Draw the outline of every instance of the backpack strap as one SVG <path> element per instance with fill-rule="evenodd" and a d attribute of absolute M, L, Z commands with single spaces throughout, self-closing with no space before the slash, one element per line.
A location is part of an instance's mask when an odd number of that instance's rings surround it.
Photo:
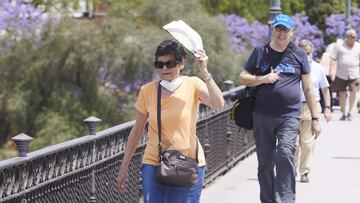
<path fill-rule="evenodd" d="M 256 49 L 257 53 L 257 55 L 255 67 L 255 75 L 259 74 L 261 62 L 263 58 L 264 51 L 266 48 L 266 46 L 270 43 L 266 43 L 264 46 L 260 46 Z"/>
<path fill-rule="evenodd" d="M 286 56 L 293 51 L 296 47 L 296 46 L 293 42 L 289 42 L 289 43 L 281 57 L 279 61 L 280 64 L 281 62 L 285 57 Z M 266 52 L 266 54 L 268 58 L 268 60 L 270 64 L 270 68 L 273 69 L 275 68 L 275 64 L 274 64 L 272 59 L 271 56 L 269 49 L 270 49 L 270 43 L 267 43 L 264 47 L 264 48 Z M 278 65 L 277 63 L 276 67 Z"/>

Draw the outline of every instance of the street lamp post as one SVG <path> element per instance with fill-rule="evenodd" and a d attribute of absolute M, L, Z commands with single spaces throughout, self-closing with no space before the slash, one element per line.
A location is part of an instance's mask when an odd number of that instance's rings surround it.
<path fill-rule="evenodd" d="M 268 22 L 269 28 L 269 34 L 268 38 L 270 41 L 271 37 L 271 26 L 272 22 L 274 19 L 276 15 L 281 13 L 281 0 L 271 0 L 271 4 L 269 20 Z"/>
<path fill-rule="evenodd" d="M 349 30 L 351 27 L 350 19 L 351 13 L 351 0 L 347 0 L 346 5 L 346 13 L 345 26 L 345 30 Z"/>
<path fill-rule="evenodd" d="M 269 22 L 271 23 L 276 15 L 281 13 L 281 0 L 271 0 L 270 16 L 270 20 Z"/>

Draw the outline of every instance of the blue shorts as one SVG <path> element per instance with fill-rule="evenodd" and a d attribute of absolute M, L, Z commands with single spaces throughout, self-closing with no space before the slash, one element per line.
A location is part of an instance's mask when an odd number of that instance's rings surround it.
<path fill-rule="evenodd" d="M 205 167 L 199 167 L 198 170 L 199 179 L 197 184 L 191 187 L 175 187 L 159 183 L 156 177 L 156 170 L 157 166 L 147 164 L 143 164 L 141 169 L 142 175 L 142 183 L 143 187 L 144 203 L 199 203 L 203 184 L 205 175 Z"/>

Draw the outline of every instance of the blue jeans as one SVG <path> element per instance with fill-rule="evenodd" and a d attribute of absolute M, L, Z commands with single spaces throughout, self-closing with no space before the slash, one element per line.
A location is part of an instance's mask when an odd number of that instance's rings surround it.
<path fill-rule="evenodd" d="M 204 183 L 205 169 L 204 167 L 198 167 L 198 173 L 199 179 L 197 184 L 191 187 L 175 187 L 166 185 L 158 182 L 156 175 L 156 170 L 157 166 L 147 164 L 143 164 L 141 169 L 142 173 L 142 183 L 143 187 L 144 203 L 199 203 L 203 184 Z"/>
<path fill-rule="evenodd" d="M 295 172 L 294 155 L 296 147 L 295 146 L 297 137 L 299 134 L 299 119 L 297 118 L 286 117 L 282 118 L 266 116 L 256 113 L 254 113 L 253 120 L 254 132 L 258 162 L 258 178 L 260 185 L 260 198 L 262 203 L 273 203 L 277 202 L 284 203 L 295 203 Z M 276 175 L 274 174 L 274 167 L 276 168 Z"/>

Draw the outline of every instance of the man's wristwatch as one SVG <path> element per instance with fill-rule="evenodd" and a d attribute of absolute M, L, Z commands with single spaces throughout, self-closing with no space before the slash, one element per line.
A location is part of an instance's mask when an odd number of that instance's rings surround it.
<path fill-rule="evenodd" d="M 328 106 L 323 107 L 326 109 L 327 107 L 330 111 L 332 109 L 330 108 L 332 107 Z"/>
<path fill-rule="evenodd" d="M 204 81 L 208 81 L 212 79 L 212 77 L 211 73 L 207 73 L 203 78 Z"/>
<path fill-rule="evenodd" d="M 315 121 L 319 121 L 319 118 L 317 117 L 312 117 L 312 120 Z"/>

